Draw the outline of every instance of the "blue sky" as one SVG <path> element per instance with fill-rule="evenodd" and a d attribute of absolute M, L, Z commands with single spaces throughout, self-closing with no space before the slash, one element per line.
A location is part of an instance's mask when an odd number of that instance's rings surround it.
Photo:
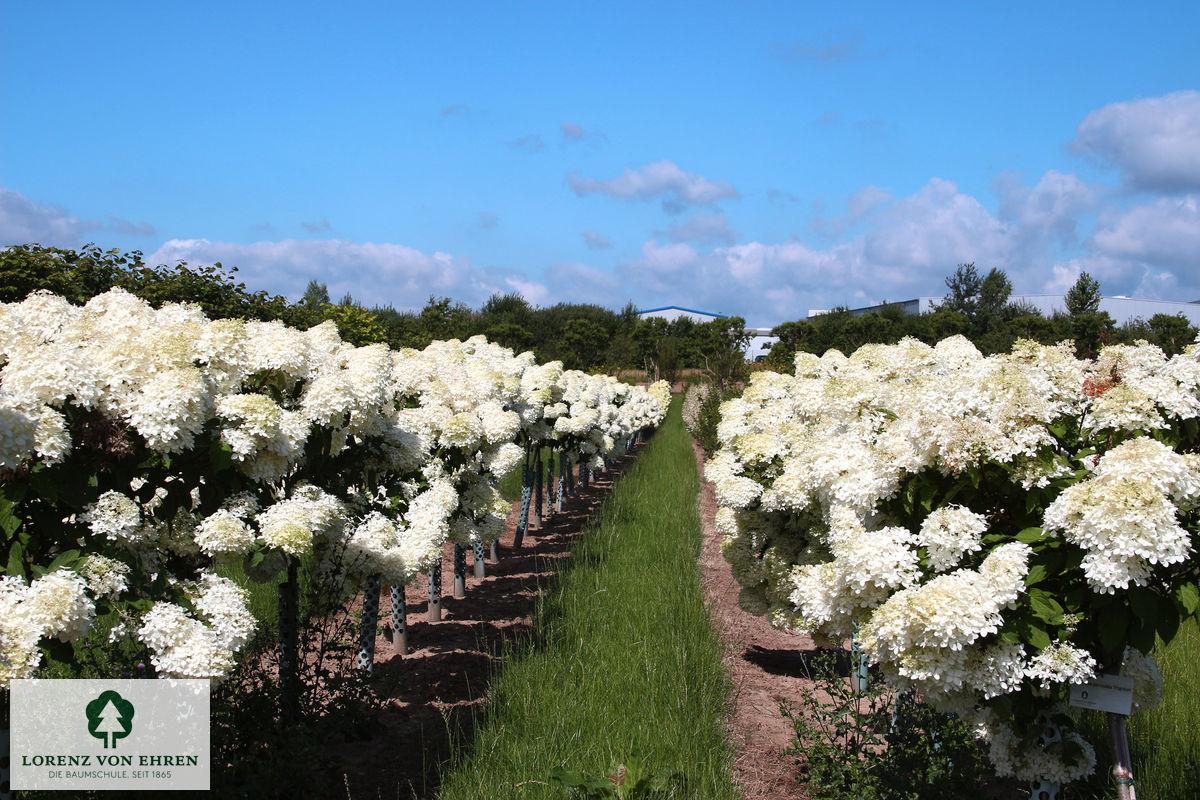
<path fill-rule="evenodd" d="M 0 9 L 0 246 L 24 242 L 143 250 L 149 261 L 235 264 L 247 285 L 296 298 L 313 277 L 366 303 L 419 309 L 432 293 L 477 306 L 494 292 L 519 291 L 537 306 L 563 301 L 648 307 L 672 304 L 745 316 L 755 326 L 802 318 L 809 309 L 944 294 L 943 278 L 962 262 L 1006 269 L 1019 293 L 1061 292 L 1084 269 L 1100 279 L 1105 294 L 1200 300 L 1200 4 L 1186 3 L 566 3 L 48 3 L 8 0 Z"/>

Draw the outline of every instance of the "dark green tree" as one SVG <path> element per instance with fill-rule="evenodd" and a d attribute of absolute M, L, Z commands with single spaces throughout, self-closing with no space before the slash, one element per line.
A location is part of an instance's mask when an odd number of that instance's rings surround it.
<path fill-rule="evenodd" d="M 978 305 L 978 301 L 983 281 L 973 263 L 959 264 L 954 273 L 945 279 L 945 284 L 949 290 L 939 308 L 966 314 L 970 319 L 974 317 Z"/>
<path fill-rule="evenodd" d="M 327 286 L 325 283 L 312 279 L 308 283 L 305 291 L 300 300 L 300 304 L 312 308 L 317 308 L 323 304 L 327 304 L 331 302 Z"/>
<path fill-rule="evenodd" d="M 1067 292 L 1064 298 L 1067 313 L 1073 317 L 1083 314 L 1092 314 L 1097 312 L 1102 298 L 1099 282 L 1086 272 L 1082 272 L 1075 283 Z"/>

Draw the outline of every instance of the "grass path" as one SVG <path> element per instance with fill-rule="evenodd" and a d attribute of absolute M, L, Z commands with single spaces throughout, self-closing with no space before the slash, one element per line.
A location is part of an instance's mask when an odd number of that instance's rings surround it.
<path fill-rule="evenodd" d="M 732 757 L 723 728 L 730 692 L 718 642 L 709 624 L 699 584 L 700 523 L 696 505 L 698 481 L 692 449 L 675 403 L 668 419 L 617 485 L 564 571 L 547 592 L 535 616 L 536 631 L 527 645 L 510 654 L 494 679 L 491 708 L 459 762 L 445 776 L 441 798 L 558 798 L 562 792 L 546 783 L 556 766 L 603 777 L 616 765 L 637 757 L 647 769 L 681 773 L 680 798 L 737 798 L 729 767 Z"/>

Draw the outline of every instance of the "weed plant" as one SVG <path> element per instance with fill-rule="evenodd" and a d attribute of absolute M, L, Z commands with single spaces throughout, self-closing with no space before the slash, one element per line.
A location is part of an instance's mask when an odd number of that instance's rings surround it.
<path fill-rule="evenodd" d="M 781 708 L 796 728 L 797 739 L 789 753 L 796 755 L 811 800 L 915 800 L 968 797 L 978 792 L 980 783 L 989 771 L 984 753 L 967 726 L 956 718 L 939 713 L 909 694 L 898 698 L 878 680 L 869 680 L 865 691 L 858 691 L 847 676 L 845 650 L 820 650 L 808 664 L 808 677 L 812 685 L 804 688 L 800 706 Z"/>
<path fill-rule="evenodd" d="M 730 774 L 732 755 L 723 731 L 731 687 L 721 661 L 721 647 L 709 624 L 699 582 L 700 522 L 697 507 L 698 478 L 689 438 L 683 428 L 677 400 L 667 420 L 616 487 L 580 541 L 570 563 L 552 584 L 535 611 L 536 629 L 530 639 L 505 655 L 493 680 L 492 704 L 469 746 L 446 774 L 441 797 L 445 800 L 488 798 L 563 798 L 565 789 L 551 775 L 607 775 L 615 765 L 641 762 L 647 775 L 679 774 L 667 786 L 655 785 L 655 797 L 696 800 L 737 798 Z"/>

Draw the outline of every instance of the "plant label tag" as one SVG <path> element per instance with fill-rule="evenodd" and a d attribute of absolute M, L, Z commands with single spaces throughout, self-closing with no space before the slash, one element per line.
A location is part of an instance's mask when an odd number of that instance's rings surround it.
<path fill-rule="evenodd" d="M 1134 682 L 1132 678 L 1116 675 L 1101 674 L 1091 683 L 1072 686 L 1070 696 L 1070 706 L 1120 714 L 1126 716 L 1131 714 Z"/>

